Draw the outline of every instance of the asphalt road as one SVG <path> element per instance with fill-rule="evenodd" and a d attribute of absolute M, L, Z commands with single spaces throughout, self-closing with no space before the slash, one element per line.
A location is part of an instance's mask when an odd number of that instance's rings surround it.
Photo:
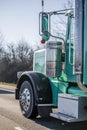
<path fill-rule="evenodd" d="M 6 86 L 0 85 L 0 130 L 87 130 L 87 122 L 77 123 L 66 123 L 56 119 L 50 117 L 48 118 L 43 118 L 39 116 L 34 120 L 26 119 L 26 118 L 22 116 L 20 109 L 19 104 L 17 100 L 15 100 L 15 96 L 14 91 L 15 88 L 10 86 Z"/>

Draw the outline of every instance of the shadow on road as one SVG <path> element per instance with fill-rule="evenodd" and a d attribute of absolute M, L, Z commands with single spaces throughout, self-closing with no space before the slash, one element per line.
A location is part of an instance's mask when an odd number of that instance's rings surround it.
<path fill-rule="evenodd" d="M 48 118 L 39 117 L 34 120 L 34 121 L 39 124 L 49 129 L 56 130 L 87 130 L 87 122 L 83 122 L 73 123 L 68 123 L 55 119 L 50 117 Z"/>
<path fill-rule="evenodd" d="M 13 92 L 4 90 L 0 90 L 0 94 L 16 94 Z"/>

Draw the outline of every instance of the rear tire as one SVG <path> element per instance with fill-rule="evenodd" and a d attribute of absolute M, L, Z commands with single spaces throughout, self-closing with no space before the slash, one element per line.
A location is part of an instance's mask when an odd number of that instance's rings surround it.
<path fill-rule="evenodd" d="M 36 118 L 37 114 L 38 116 L 37 106 L 35 106 L 35 99 L 33 91 L 31 84 L 27 81 L 24 81 L 21 86 L 19 94 L 19 101 L 21 109 L 21 110 L 23 114 L 26 118 Z"/>

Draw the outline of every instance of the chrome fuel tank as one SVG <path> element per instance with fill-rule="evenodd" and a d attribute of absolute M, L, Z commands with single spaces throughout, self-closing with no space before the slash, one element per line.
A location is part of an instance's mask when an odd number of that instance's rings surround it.
<path fill-rule="evenodd" d="M 50 77 L 55 77 L 60 76 L 62 69 L 61 54 L 62 56 L 62 43 L 60 42 L 53 42 L 51 41 L 47 43 L 46 48 L 46 75 Z"/>

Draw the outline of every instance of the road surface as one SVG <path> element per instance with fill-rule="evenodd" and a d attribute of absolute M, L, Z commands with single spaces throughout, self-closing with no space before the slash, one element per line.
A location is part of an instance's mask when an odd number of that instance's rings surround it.
<path fill-rule="evenodd" d="M 17 100 L 15 100 L 15 92 L 14 94 L 15 87 L 3 85 L 0 85 L 0 130 L 87 130 L 87 126 L 86 122 L 82 123 L 78 123 L 70 124 L 70 123 L 68 124 L 58 120 L 50 117 L 48 118 L 43 118 L 39 116 L 34 120 L 26 119 L 26 118 L 22 116 L 20 109 L 19 104 Z"/>

